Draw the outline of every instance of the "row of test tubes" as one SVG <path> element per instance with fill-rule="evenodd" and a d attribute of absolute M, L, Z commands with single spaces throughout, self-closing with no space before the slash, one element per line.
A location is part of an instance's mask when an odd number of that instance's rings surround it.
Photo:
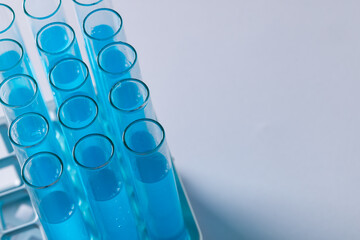
<path fill-rule="evenodd" d="M 48 239 L 77 239 L 191 239 L 185 226 L 175 180 L 171 157 L 165 138 L 164 129 L 157 120 L 151 101 L 147 85 L 142 81 L 136 51 L 126 40 L 121 15 L 113 9 L 111 0 L 73 0 L 72 4 L 75 8 L 77 19 L 81 32 L 78 37 L 70 23 L 62 0 L 23 0 L 23 10 L 30 24 L 32 36 L 21 36 L 15 13 L 11 7 L 5 4 L 0 4 L 0 99 L 9 127 L 9 137 L 21 167 L 21 175 Z M 43 97 L 23 40 L 26 37 L 34 38 L 55 102 L 55 111 L 49 111 Z M 77 37 L 84 39 L 86 51 L 82 51 Z"/>

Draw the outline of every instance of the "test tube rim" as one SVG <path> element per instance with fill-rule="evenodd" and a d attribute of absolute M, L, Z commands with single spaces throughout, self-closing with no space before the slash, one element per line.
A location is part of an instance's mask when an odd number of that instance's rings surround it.
<path fill-rule="evenodd" d="M 20 106 L 14 105 L 9 104 L 4 101 L 3 100 L 1 96 L 0 97 L 0 102 L 5 106 L 13 109 L 17 109 L 26 107 L 30 105 L 36 98 L 39 93 L 39 87 L 36 81 L 32 76 L 24 74 L 14 74 L 16 75 L 12 75 L 4 80 L 0 85 L 0 91 L 1 93 L 1 89 L 5 83 L 6 83 L 12 79 L 19 77 L 25 77 L 29 79 L 30 81 L 34 83 L 36 91 L 35 92 L 31 99 L 30 98 L 29 102 L 25 104 Z"/>
<path fill-rule="evenodd" d="M 0 39 L 0 42 L 12 42 L 16 44 L 20 47 L 21 51 L 21 56 L 17 61 L 15 64 L 10 67 L 5 69 L 1 69 L 0 72 L 5 72 L 10 70 L 19 64 L 22 60 L 24 56 L 24 49 L 22 45 L 17 41 L 13 39 L 7 38 L 3 39 Z"/>
<path fill-rule="evenodd" d="M 48 19 L 49 18 L 55 15 L 59 10 L 62 4 L 62 0 L 59 0 L 59 3 L 56 9 L 55 10 L 55 11 L 48 15 L 44 17 L 37 17 L 30 14 L 26 9 L 25 4 L 27 0 L 24 0 L 23 3 L 23 9 L 25 14 L 29 17 L 33 19 L 40 20 Z"/>
<path fill-rule="evenodd" d="M 63 103 L 62 101 L 61 105 L 60 105 L 57 113 L 59 121 L 61 124 L 61 126 L 63 126 L 69 129 L 74 130 L 81 130 L 86 128 L 93 124 L 97 118 L 99 113 L 99 107 L 96 101 L 92 98 L 88 96 L 84 95 L 76 95 L 66 99 Z M 75 98 L 80 98 L 78 97 L 83 97 L 88 99 L 89 100 L 93 103 L 94 103 L 96 111 L 95 117 L 89 123 L 84 126 L 77 128 L 71 127 L 65 124 L 60 116 L 61 109 L 63 108 L 64 104 Z"/>
<path fill-rule="evenodd" d="M 10 10 L 13 16 L 11 23 L 3 30 L 0 31 L 0 35 L 1 34 L 5 32 L 10 29 L 13 24 L 15 21 L 16 16 L 14 10 L 9 6 L 3 3 L 0 3 L 0 6 L 2 6 Z"/>
<path fill-rule="evenodd" d="M 45 140 L 47 135 L 48 135 L 50 126 L 48 121 L 45 116 L 35 112 L 28 112 L 20 115 L 12 121 L 9 127 L 8 131 L 8 135 L 11 142 L 13 144 L 16 146 L 24 149 L 34 147 L 40 144 Z M 37 116 L 42 118 L 45 122 L 47 127 L 46 128 L 46 132 L 42 138 L 41 139 L 41 140 L 31 145 L 25 145 L 17 143 L 13 138 L 12 133 L 11 135 L 11 130 L 13 127 L 20 119 L 21 118 L 25 117 L 27 115 L 37 115 Z"/>
<path fill-rule="evenodd" d="M 135 48 L 131 45 L 127 43 L 120 41 L 116 42 L 113 42 L 106 45 L 99 51 L 97 58 L 97 63 L 100 69 L 104 72 L 111 75 L 116 75 L 116 76 L 125 74 L 125 73 L 130 71 L 135 65 L 137 62 L 137 52 Z M 100 60 L 101 56 L 106 49 L 116 45 L 123 45 L 130 48 L 135 54 L 135 57 L 133 62 L 130 67 L 123 71 L 119 72 L 113 72 L 105 70 L 100 62 Z"/>
<path fill-rule="evenodd" d="M 151 154 L 157 152 L 157 150 L 161 148 L 165 141 L 165 131 L 162 125 L 157 121 L 153 119 L 147 118 L 140 118 L 142 119 L 138 119 L 130 123 L 125 129 L 123 133 L 122 138 L 124 145 L 126 148 L 128 150 L 133 153 L 137 155 L 141 155 L 142 156 Z M 150 122 L 156 125 L 159 127 L 162 133 L 162 137 L 161 141 L 157 144 L 157 146 L 149 151 L 143 152 L 139 152 L 135 151 L 131 148 L 127 144 L 125 136 L 128 130 L 134 125 L 138 123 L 139 122 Z"/>
<path fill-rule="evenodd" d="M 126 78 L 128 79 L 123 79 L 114 84 L 109 93 L 109 100 L 112 106 L 116 109 L 123 112 L 128 112 L 128 113 L 137 111 L 142 109 L 146 107 L 149 101 L 150 97 L 150 91 L 147 85 L 142 81 L 138 79 L 132 78 Z M 134 109 L 128 110 L 122 109 L 116 106 L 113 101 L 111 97 L 111 96 L 113 92 L 117 86 L 124 82 L 129 82 L 127 81 L 137 82 L 141 84 L 145 89 L 147 93 L 147 95 L 142 105 Z"/>
<path fill-rule="evenodd" d="M 56 55 L 61 54 L 65 52 L 74 44 L 76 39 L 76 35 L 74 29 L 68 24 L 64 22 L 50 22 L 44 26 L 37 32 L 36 37 L 36 45 L 38 49 L 46 54 L 52 55 Z M 73 36 L 73 37 L 67 47 L 62 50 L 58 52 L 51 52 L 44 50 L 40 45 L 39 40 L 40 34 L 48 27 L 52 25 L 62 25 L 68 28 L 71 32 Z"/>
<path fill-rule="evenodd" d="M 99 0 L 95 2 L 90 4 L 86 4 L 78 2 L 78 0 L 73 0 L 74 3 L 80 5 L 81 6 L 90 7 L 88 6 L 93 6 L 97 4 L 98 4 L 104 0 Z"/>
<path fill-rule="evenodd" d="M 59 156 L 54 153 L 47 151 L 43 151 L 34 154 L 27 159 L 26 160 L 22 166 L 21 169 L 21 176 L 25 183 L 27 185 L 33 188 L 38 189 L 45 189 L 50 187 L 54 185 L 60 180 L 62 175 L 63 175 L 64 169 L 63 161 L 61 160 Z M 55 181 L 45 186 L 37 186 L 30 183 L 24 176 L 24 170 L 27 163 L 28 165 L 28 162 L 38 155 L 44 155 L 46 154 L 51 155 L 56 158 L 60 163 L 61 169 L 59 175 Z"/>
<path fill-rule="evenodd" d="M 56 63 L 51 69 L 49 73 L 49 81 L 51 85 L 51 86 L 60 91 L 69 92 L 73 91 L 82 87 L 86 82 L 89 76 L 89 69 L 86 63 L 80 59 L 76 58 L 64 58 Z M 52 80 L 52 74 L 55 69 L 59 64 L 69 60 L 76 61 L 82 63 L 86 70 L 86 76 L 82 82 L 74 88 L 68 89 L 61 88 L 55 85 L 55 84 Z"/>
<path fill-rule="evenodd" d="M 83 21 L 82 27 L 85 34 L 85 35 L 91 39 L 99 41 L 104 41 L 112 38 L 120 32 L 123 26 L 123 20 L 120 14 L 114 10 L 109 8 L 100 8 L 92 11 L 88 14 L 86 16 Z M 119 27 L 111 36 L 104 38 L 96 38 L 92 36 L 86 30 L 85 24 L 89 17 L 93 14 L 99 11 L 109 11 L 113 13 L 118 16 L 120 21 L 120 25 Z"/>
<path fill-rule="evenodd" d="M 94 134 L 88 134 L 79 139 L 76 143 L 73 148 L 73 152 L 72 152 L 75 162 L 81 167 L 88 170 L 99 170 L 107 166 L 112 161 L 115 151 L 115 147 L 113 141 L 108 137 L 102 134 L 96 133 L 92 133 Z M 76 157 L 76 148 L 80 142 L 84 140 L 89 137 L 95 137 L 93 136 L 101 137 L 107 140 L 108 140 L 111 145 L 112 152 L 109 158 L 106 162 L 99 166 L 95 167 L 89 167 L 84 165 L 80 163 Z"/>

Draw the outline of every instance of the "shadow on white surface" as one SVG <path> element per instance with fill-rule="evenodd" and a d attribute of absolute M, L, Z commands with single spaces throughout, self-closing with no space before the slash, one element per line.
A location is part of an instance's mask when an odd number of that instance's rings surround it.
<path fill-rule="evenodd" d="M 256 226 L 249 227 L 245 216 L 243 216 L 243 220 L 236 223 L 231 223 L 221 215 L 221 207 L 216 209 L 209 204 L 208 202 L 196 188 L 192 185 L 190 180 L 182 175 L 182 179 L 196 217 L 199 223 L 202 234 L 204 240 L 220 240 L 218 239 L 227 240 L 274 240 L 263 234 Z"/>

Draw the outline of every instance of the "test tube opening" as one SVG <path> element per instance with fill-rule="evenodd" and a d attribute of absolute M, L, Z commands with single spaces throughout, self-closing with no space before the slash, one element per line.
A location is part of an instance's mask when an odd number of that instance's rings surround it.
<path fill-rule="evenodd" d="M 87 96 L 79 95 L 70 98 L 63 102 L 60 107 L 58 113 L 58 117 L 61 124 L 66 127 L 72 129 L 81 129 L 85 128 L 93 123 L 98 115 L 98 106 L 96 102 L 91 98 Z"/>
<path fill-rule="evenodd" d="M 163 128 L 157 121 L 150 119 L 140 119 L 131 123 L 125 130 L 123 136 L 123 140 L 125 145 L 127 149 L 136 154 L 142 155 L 146 155 L 151 153 L 155 151 L 160 148 L 163 143 L 165 139 L 165 132 Z"/>
<path fill-rule="evenodd" d="M 110 101 L 113 107 L 121 111 L 130 112 L 138 110 L 143 108 L 147 105 L 149 98 L 149 89 L 146 84 L 141 81 L 137 79 L 124 79 L 115 84 L 110 91 Z"/>
<path fill-rule="evenodd" d="M 49 18 L 54 15 L 56 14 L 60 7 L 62 2 L 61 0 L 45 0 L 47 1 L 41 0 L 24 0 L 23 5 L 23 7 L 25 14 L 34 19 L 40 20 Z"/>
<path fill-rule="evenodd" d="M 90 39 L 97 40 L 103 40 L 110 39 L 120 32 L 122 25 L 122 19 L 120 15 L 116 12 L 114 10 L 105 8 L 100 8 L 102 9 L 97 9 L 89 13 L 85 18 L 83 24 L 83 28 L 84 32 Z M 84 2 L 86 1 L 81 1 Z"/>
<path fill-rule="evenodd" d="M 24 52 L 23 48 L 20 43 L 14 40 L 10 39 L 1 39 L 0 42 L 0 71 L 4 72 L 10 70 L 20 63 L 23 57 Z"/>
<path fill-rule="evenodd" d="M 31 187 L 36 189 L 40 189 L 47 188 L 57 183 L 62 175 L 63 171 L 63 164 L 60 158 L 56 155 L 52 153 L 48 152 L 41 152 L 37 153 L 26 160 L 22 168 L 22 177 L 25 183 Z"/>
<path fill-rule="evenodd" d="M 75 33 L 73 29 L 68 24 L 59 22 L 55 22 L 48 24 L 39 30 L 37 34 L 36 39 L 36 43 L 38 48 L 42 51 L 47 54 L 59 54 L 67 51 L 75 41 Z"/>
<path fill-rule="evenodd" d="M 13 108 L 17 108 L 24 107 L 30 104 L 35 98 L 38 93 L 38 86 L 36 82 L 31 76 L 25 75 L 20 74 L 18 75 L 14 75 L 6 79 L 0 86 L 0 102 L 7 107 Z"/>
<path fill-rule="evenodd" d="M 7 5 L 4 4 L 0 4 L 0 34 L 5 32 L 11 27 L 15 20 L 15 14 L 12 8 Z"/>
<path fill-rule="evenodd" d="M 84 85 L 89 75 L 89 71 L 88 68 L 84 62 L 78 59 L 73 58 L 69 58 L 60 61 L 52 68 L 49 75 L 50 83 L 53 87 L 59 90 L 64 91 L 72 91 L 79 88 Z"/>
<path fill-rule="evenodd" d="M 49 126 L 48 122 L 45 117 L 39 114 L 35 113 L 25 113 L 14 120 L 11 124 L 9 130 L 9 137 L 11 142 L 15 145 L 19 147 L 23 147 L 25 148 L 32 147 L 41 143 L 45 139 L 47 135 L 49 130 Z"/>
<path fill-rule="evenodd" d="M 103 135 L 99 134 L 90 134 L 80 139 L 76 144 L 73 151 L 73 155 L 75 162 L 83 168 L 93 170 L 102 168 L 108 164 L 111 160 L 114 154 L 114 146 L 111 140 L 107 137 Z"/>
<path fill-rule="evenodd" d="M 104 0 L 73 0 L 73 2 L 79 5 L 84 6 L 92 6 L 97 4 L 103 1 Z"/>
<path fill-rule="evenodd" d="M 122 74 L 128 72 L 135 64 L 137 60 L 137 53 L 135 49 L 130 45 L 126 43 L 122 42 L 117 42 L 106 45 L 99 53 L 98 58 L 98 64 L 101 70 L 107 73 L 112 74 Z"/>

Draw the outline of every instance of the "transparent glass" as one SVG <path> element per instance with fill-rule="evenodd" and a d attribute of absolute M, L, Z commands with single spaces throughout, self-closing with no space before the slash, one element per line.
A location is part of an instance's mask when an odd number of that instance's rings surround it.
<path fill-rule="evenodd" d="M 0 84 L 0 103 L 2 104 L 4 111 L 9 123 L 10 123 L 16 118 L 24 113 L 33 112 L 39 113 L 49 120 L 50 119 L 48 113 L 47 109 L 39 89 L 37 82 L 31 77 L 27 75 L 20 74 L 18 75 L 14 75 L 8 78 Z"/>
<path fill-rule="evenodd" d="M 81 56 L 78 44 L 76 39 L 74 30 L 68 24 L 59 22 L 53 22 L 40 29 L 36 36 L 37 47 L 39 51 L 43 61 L 47 74 L 50 70 L 56 63 L 65 58 L 71 58 L 73 57 L 81 59 Z"/>
<path fill-rule="evenodd" d="M 13 75 L 18 74 L 25 74 L 32 75 L 31 66 L 28 58 L 26 54 L 22 45 L 18 41 L 11 39 L 1 39 L 0 42 L 0 82 L 4 81 L 7 78 Z"/>
<path fill-rule="evenodd" d="M 140 72 L 137 59 L 137 54 L 134 48 L 130 45 L 126 43 L 122 42 L 116 42 L 108 45 L 103 48 L 100 52 L 97 59 L 98 63 L 97 67 L 94 71 L 98 73 L 98 77 L 95 79 L 99 97 L 101 99 L 108 99 L 109 93 L 111 89 L 119 80 L 131 78 L 140 78 Z M 107 102 L 103 104 L 109 104 Z"/>
<path fill-rule="evenodd" d="M 151 103 L 149 89 L 145 83 L 137 79 L 125 79 L 121 80 L 114 85 L 110 91 L 109 97 L 110 101 L 115 113 L 118 128 L 121 135 L 126 127 L 132 122 L 138 119 L 145 118 L 157 119 Z"/>
<path fill-rule="evenodd" d="M 59 106 L 67 99 L 74 96 L 79 95 L 85 95 L 90 97 L 94 99 L 96 98 L 94 86 L 93 87 L 92 83 L 87 65 L 82 61 L 78 59 L 74 58 L 68 58 L 62 60 L 55 65 L 51 70 L 49 76 L 50 85 L 52 89 L 54 96 L 58 106 Z"/>
<path fill-rule="evenodd" d="M 98 119 L 98 105 L 95 100 L 87 96 L 83 95 L 78 95 L 68 99 L 59 107 L 58 114 L 59 121 L 61 124 L 65 138 L 66 137 L 70 150 L 79 139 L 87 134 L 92 133 L 102 133 L 102 127 L 99 121 L 95 121 Z"/>
<path fill-rule="evenodd" d="M 115 41 L 124 41 L 126 40 L 124 31 L 122 30 L 123 22 L 120 14 L 112 9 L 106 8 L 99 8 L 89 13 L 85 18 L 82 24 L 89 55 L 91 59 L 92 57 L 94 60 L 102 48 L 106 45 Z"/>
<path fill-rule="evenodd" d="M 56 136 L 52 128 L 53 127 L 52 123 L 47 120 L 43 115 L 32 112 L 21 115 L 12 122 L 9 128 L 9 138 L 17 154 L 18 161 L 22 164 L 29 157 L 38 152 L 42 151 L 46 151 L 61 152 L 60 148 L 57 142 Z"/>
<path fill-rule="evenodd" d="M 188 235 L 184 225 L 180 202 L 175 180 L 170 153 L 165 140 L 165 133 L 163 128 L 157 121 L 150 119 L 139 119 L 130 124 L 125 130 L 123 137 L 126 155 L 130 162 L 135 178 L 135 187 L 139 197 L 140 207 L 143 213 L 149 234 L 151 239 L 186 239 Z"/>
<path fill-rule="evenodd" d="M 8 30 L 10 29 L 10 28 L 13 24 L 15 20 L 15 14 L 12 8 L 7 5 L 3 4 L 0 4 L 0 34 L 4 33 Z"/>
<path fill-rule="evenodd" d="M 39 0 L 24 0 L 23 4 L 23 8 L 26 15 L 34 19 L 39 20 L 50 18 L 52 16 L 58 11 L 61 5 L 61 0 L 45 0 L 47 1 Z"/>
<path fill-rule="evenodd" d="M 33 204 L 48 238 L 54 240 L 62 240 L 67 239 L 82 240 L 91 239 L 90 232 L 79 207 L 80 198 L 72 183 L 68 174 L 65 170 L 62 160 L 56 155 L 50 152 L 40 152 L 27 159 L 22 168 L 22 177 L 27 186 Z"/>
<path fill-rule="evenodd" d="M 77 164 L 89 195 L 90 203 L 94 213 L 95 219 L 99 225 L 103 230 L 103 235 L 104 239 L 139 239 L 137 229 L 135 217 L 126 191 L 124 182 L 121 173 L 120 159 L 116 159 L 114 145 L 108 137 L 100 134 L 90 134 L 80 139 L 76 144 L 73 151 L 73 156 Z"/>
<path fill-rule="evenodd" d="M 15 20 L 16 18 L 15 11 L 9 6 L 5 4 L 1 3 L 0 4 L 0 39 L 10 38 L 21 42 L 20 34 Z"/>

